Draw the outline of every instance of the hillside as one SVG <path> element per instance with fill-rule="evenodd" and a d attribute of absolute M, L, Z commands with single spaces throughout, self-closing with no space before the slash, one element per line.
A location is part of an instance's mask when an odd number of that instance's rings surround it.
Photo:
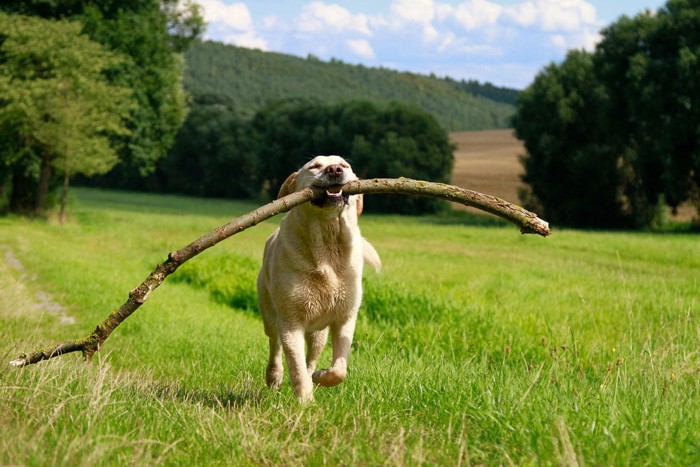
<path fill-rule="evenodd" d="M 196 101 L 201 103 L 222 102 L 244 117 L 250 117 L 257 110 L 270 101 L 293 98 L 308 98 L 330 103 L 362 99 L 380 103 L 396 100 L 416 105 L 433 114 L 447 131 L 505 128 L 509 126 L 509 118 L 513 113 L 518 91 L 470 81 L 458 81 L 379 68 L 368 68 L 361 65 L 351 65 L 335 60 L 325 62 L 311 56 L 306 59 L 284 54 L 265 52 L 211 42 L 201 42 L 193 45 L 186 53 L 185 85 Z"/>

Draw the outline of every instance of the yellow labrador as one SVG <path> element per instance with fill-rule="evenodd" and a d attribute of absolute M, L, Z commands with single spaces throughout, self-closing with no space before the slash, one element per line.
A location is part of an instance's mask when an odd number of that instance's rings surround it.
<path fill-rule="evenodd" d="M 348 358 L 362 296 L 362 273 L 364 260 L 379 271 L 381 264 L 377 251 L 361 236 L 358 220 L 363 204 L 362 195 L 349 196 L 340 189 L 343 184 L 357 179 L 349 164 L 340 156 L 318 156 L 290 176 L 283 185 L 278 197 L 312 186 L 326 188 L 326 194 L 322 198 L 293 208 L 266 242 L 262 266 L 257 282 L 259 304 L 270 346 L 269 362 L 266 371 L 266 381 L 269 387 L 278 389 L 283 376 L 282 352 L 284 351 L 292 385 L 299 399 L 304 401 L 313 399 L 313 383 L 323 386 L 334 386 L 346 380 Z M 317 360 L 326 343 L 330 328 L 333 351 L 332 366 L 327 369 L 315 371 Z"/>

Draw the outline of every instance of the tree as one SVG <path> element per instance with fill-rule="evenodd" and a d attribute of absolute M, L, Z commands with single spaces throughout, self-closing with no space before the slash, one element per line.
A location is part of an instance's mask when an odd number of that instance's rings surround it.
<path fill-rule="evenodd" d="M 121 53 L 124 57 L 119 64 L 111 69 L 108 77 L 111 84 L 132 89 L 133 96 L 137 104 L 131 107 L 128 125 L 130 132 L 121 136 L 118 171 L 110 176 L 113 184 L 151 173 L 155 170 L 157 160 L 165 155 L 168 148 L 172 145 L 186 114 L 186 97 L 182 87 L 183 59 L 180 53 L 202 33 L 204 25 L 199 8 L 192 0 L 181 3 L 177 0 L 156 0 L 113 2 L 95 2 L 84 0 L 52 1 L 40 0 L 6 0 L 0 8 L 7 11 L 49 18 L 68 18 L 80 21 L 84 27 L 83 32 L 109 50 Z"/>
<path fill-rule="evenodd" d="M 528 153 L 523 159 L 526 171 L 524 180 L 531 186 L 527 202 L 541 203 L 544 213 L 554 221 L 579 226 L 651 226 L 657 221 L 663 201 L 675 209 L 681 203 L 688 200 L 695 201 L 700 216 L 700 94 L 697 85 L 700 76 L 700 0 L 671 0 L 655 14 L 644 12 L 632 18 L 624 16 L 601 32 L 602 38 L 594 53 L 571 52 L 562 64 L 548 66 L 520 96 L 514 123 L 518 136 L 523 139 Z"/>
<path fill-rule="evenodd" d="M 356 101 L 328 106 L 318 104 L 308 100 L 295 100 L 271 104 L 257 113 L 251 124 L 263 143 L 259 150 L 263 168 L 260 179 L 267 188 L 268 195 L 273 195 L 286 177 L 313 156 L 320 154 L 338 154 L 350 160 L 359 178 L 378 177 L 410 177 L 439 182 L 449 182 L 453 161 L 453 150 L 447 134 L 432 115 L 416 107 L 399 103 L 392 103 L 383 108 L 366 101 Z M 435 211 L 444 205 L 433 199 L 412 198 L 408 199 L 388 195 L 374 200 L 366 208 L 377 211 L 415 214 Z"/>
<path fill-rule="evenodd" d="M 359 128 L 354 131 L 343 131 L 344 137 L 353 142 L 348 154 L 355 164 L 358 174 L 361 178 L 376 177 L 406 177 L 445 183 L 449 182 L 454 160 L 453 153 L 454 149 L 450 142 L 447 134 L 434 117 L 418 108 L 395 101 L 382 111 L 375 109 L 375 117 L 367 115 L 368 107 L 354 106 L 346 113 L 359 112 L 367 121 L 365 129 Z M 408 198 L 392 195 L 388 195 L 373 200 L 370 209 L 384 212 L 407 213 L 416 214 L 440 210 L 445 204 L 433 198 Z"/>
<path fill-rule="evenodd" d="M 10 15 L 0 12 L 0 29 L 2 36 L 0 52 L 0 131 L 3 135 L 0 150 L 5 169 L 13 174 L 11 209 L 18 211 L 29 210 L 28 201 L 34 199 L 34 211 L 40 215 L 44 212 L 52 171 L 57 171 L 64 176 L 64 194 L 70 177 L 75 174 L 92 175 L 109 171 L 118 161 L 113 138 L 129 134 L 126 124 L 131 106 L 131 93 L 129 89 L 109 84 L 105 74 L 120 64 L 121 58 L 80 33 L 83 26 L 76 22 L 47 20 L 19 15 Z M 34 197 L 28 194 L 30 183 L 21 183 L 21 178 L 31 178 L 32 172 L 38 179 Z"/>
<path fill-rule="evenodd" d="M 592 54 L 582 51 L 570 51 L 562 64 L 551 64 L 538 74 L 533 83 L 520 95 L 513 123 L 517 136 L 524 141 L 527 154 L 522 160 L 525 168 L 524 179 L 531 191 L 524 194 L 522 201 L 531 209 L 539 209 L 554 222 L 581 227 L 601 226 L 610 227 L 623 225 L 626 221 L 618 195 L 620 177 L 618 152 L 606 140 L 603 110 L 607 100 L 607 95 L 595 76 Z"/>
<path fill-rule="evenodd" d="M 611 97 L 609 109 L 615 137 L 628 147 L 635 178 L 637 204 L 652 206 L 658 202 L 660 195 L 673 209 L 686 200 L 694 199 L 700 215 L 700 142 L 697 131 L 700 124 L 700 93 L 697 88 L 700 76 L 700 2 L 696 0 L 671 0 L 655 14 L 645 12 L 632 18 L 623 17 L 601 32 L 603 38 L 596 50 L 596 68 Z"/>
<path fill-rule="evenodd" d="M 173 147 L 166 158 L 159 162 L 154 183 L 159 185 L 161 190 L 198 196 L 237 198 L 249 198 L 259 196 L 261 189 L 258 179 L 260 170 L 259 143 L 256 133 L 250 130 L 250 125 L 236 117 L 234 112 L 224 106 L 196 104 L 189 113 Z"/>
<path fill-rule="evenodd" d="M 219 101 L 216 96 L 207 97 L 202 96 L 195 103 L 181 131 L 176 145 L 159 165 L 152 185 L 168 191 L 204 196 L 235 197 L 256 197 L 261 194 L 274 198 L 286 177 L 316 154 L 337 154 L 349 159 L 359 177 L 411 177 L 447 183 L 452 169 L 453 149 L 446 133 L 432 116 L 417 108 L 395 103 L 383 108 L 366 101 L 355 101 L 328 106 L 309 100 L 298 99 L 271 103 L 256 113 L 251 121 L 238 118 L 232 101 Z M 376 199 L 365 207 L 372 210 L 401 213 L 432 212 L 445 205 L 433 199 L 413 198 L 408 199 L 387 195 Z"/>

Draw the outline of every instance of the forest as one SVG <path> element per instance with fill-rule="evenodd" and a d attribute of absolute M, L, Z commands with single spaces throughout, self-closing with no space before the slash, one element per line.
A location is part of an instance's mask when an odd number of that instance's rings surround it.
<path fill-rule="evenodd" d="M 356 100 L 368 100 L 381 105 L 396 101 L 414 105 L 432 114 L 447 131 L 490 129 L 507 127 L 519 91 L 484 83 L 427 76 L 381 68 L 370 68 L 360 65 L 350 65 L 338 60 L 323 61 L 310 54 L 306 59 L 289 55 L 249 49 L 208 41 L 195 43 L 184 53 L 187 65 L 184 80 L 185 86 L 196 102 L 223 102 L 230 106 L 238 116 L 249 118 L 259 109 L 270 102 L 292 98 L 310 99 L 333 104 Z"/>
<path fill-rule="evenodd" d="M 118 166 L 106 176 L 80 180 L 84 184 L 136 190 L 175 193 L 211 197 L 270 199 L 287 174 L 301 166 L 312 154 L 340 154 L 366 169 L 361 176 L 388 177 L 409 177 L 449 182 L 453 161 L 447 130 L 496 128 L 508 126 L 519 91 L 473 81 L 460 81 L 346 64 L 336 60 L 324 62 L 312 56 L 305 59 L 277 53 L 270 53 L 211 42 L 196 41 L 184 53 L 186 63 L 183 84 L 191 99 L 188 115 L 171 149 L 156 164 L 154 171 L 143 176 L 127 165 Z M 371 205 L 370 210 L 400 213 L 425 213 L 442 209 L 445 204 L 426 199 L 409 200 L 388 196 Z"/>

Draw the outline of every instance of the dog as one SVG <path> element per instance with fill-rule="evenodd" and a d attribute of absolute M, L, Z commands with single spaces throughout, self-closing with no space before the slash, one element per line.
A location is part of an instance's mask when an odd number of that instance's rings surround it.
<path fill-rule="evenodd" d="M 293 389 L 301 402 L 313 400 L 314 384 L 327 387 L 338 385 L 346 379 L 348 361 L 358 312 L 362 298 L 362 275 L 364 261 L 379 271 L 381 267 L 380 258 L 373 246 L 361 236 L 358 220 L 363 208 L 363 195 L 350 196 L 342 192 L 342 185 L 357 179 L 349 163 L 339 156 L 317 156 L 287 178 L 279 191 L 278 198 L 307 187 L 319 187 L 327 190 L 322 197 L 292 208 L 281 222 L 280 226 L 268 239 L 265 246 L 262 266 L 257 279 L 258 302 L 270 348 L 269 361 L 266 370 L 266 384 L 273 389 L 278 389 L 283 379 L 283 352 L 285 357 Z M 329 369 L 316 370 L 317 360 L 326 343 L 329 330 L 333 349 L 332 363 Z"/>

